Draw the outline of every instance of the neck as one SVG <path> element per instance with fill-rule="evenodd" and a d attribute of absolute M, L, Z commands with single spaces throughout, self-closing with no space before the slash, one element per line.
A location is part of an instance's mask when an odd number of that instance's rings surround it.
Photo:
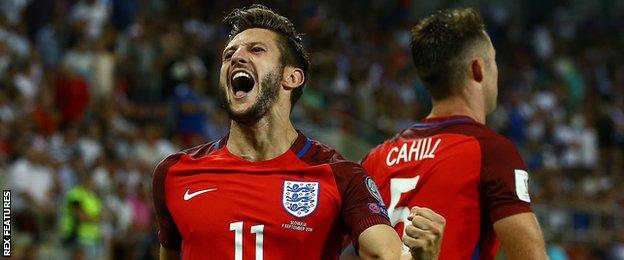
<path fill-rule="evenodd" d="M 232 120 L 229 133 L 229 136 L 226 147 L 232 153 L 240 157 L 250 161 L 261 161 L 273 159 L 283 154 L 292 146 L 298 135 L 288 117 L 283 117 L 266 115 L 257 122 L 248 125 L 239 123 Z"/>
<path fill-rule="evenodd" d="M 465 99 L 458 96 L 452 96 L 442 100 L 434 100 L 432 110 L 427 118 L 439 117 L 456 116 L 467 116 L 482 124 L 485 124 L 486 118 L 483 107 L 479 107 L 478 105 L 472 104 Z"/>

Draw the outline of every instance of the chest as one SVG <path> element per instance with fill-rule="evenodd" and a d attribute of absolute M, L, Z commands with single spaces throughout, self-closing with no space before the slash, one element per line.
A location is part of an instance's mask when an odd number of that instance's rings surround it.
<path fill-rule="evenodd" d="M 258 234 L 262 234 L 264 243 L 275 244 L 304 241 L 312 237 L 322 237 L 329 233 L 330 223 L 335 221 L 340 211 L 340 197 L 331 173 L 319 169 L 301 172 L 297 171 L 227 172 L 215 172 L 209 171 L 192 174 L 185 174 L 181 172 L 168 178 L 166 200 L 173 218 L 185 242 L 197 241 L 218 243 L 231 240 L 242 239 L 247 236 L 255 236 L 257 241 Z"/>

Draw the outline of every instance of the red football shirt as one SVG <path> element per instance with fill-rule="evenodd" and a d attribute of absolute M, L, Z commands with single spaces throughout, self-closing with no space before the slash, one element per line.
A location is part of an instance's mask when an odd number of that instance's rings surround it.
<path fill-rule="evenodd" d="M 346 161 L 335 151 L 300 134 L 290 149 L 276 158 L 267 161 L 251 162 L 240 158 L 229 152 L 226 146 L 227 138 L 169 156 L 155 168 L 153 186 L 154 200 L 159 226 L 159 239 L 162 246 L 180 252 L 185 259 L 336 259 L 340 253 L 343 237 L 348 233 L 356 241 L 362 231 L 376 224 L 389 224 L 386 211 L 377 199 L 378 191 L 361 166 L 357 163 Z"/>
<path fill-rule="evenodd" d="M 443 238 L 440 259 L 494 259 L 500 243 L 493 230 L 493 223 L 502 218 L 519 213 L 531 211 L 527 187 L 528 175 L 521 157 L 511 142 L 485 126 L 467 117 L 455 116 L 453 117 L 428 119 L 405 130 L 372 150 L 363 160 L 362 165 L 378 185 L 388 209 L 392 224 L 399 234 L 403 234 L 410 208 L 414 206 L 427 207 L 444 216 L 447 222 Z"/>

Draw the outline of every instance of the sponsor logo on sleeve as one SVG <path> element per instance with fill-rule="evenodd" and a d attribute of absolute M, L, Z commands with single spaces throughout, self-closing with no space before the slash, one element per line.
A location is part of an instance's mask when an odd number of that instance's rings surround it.
<path fill-rule="evenodd" d="M 515 183 L 516 193 L 519 199 L 526 202 L 530 202 L 530 198 L 528 190 L 528 181 L 529 177 L 528 172 L 523 170 L 517 169 L 514 170 L 515 178 Z"/>

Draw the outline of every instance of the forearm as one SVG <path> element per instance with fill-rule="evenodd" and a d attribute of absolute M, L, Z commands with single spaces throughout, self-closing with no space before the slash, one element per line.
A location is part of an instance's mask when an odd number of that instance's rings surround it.
<path fill-rule="evenodd" d="M 516 244 L 516 242 L 510 241 L 502 243 L 502 248 L 505 255 L 507 259 L 514 260 L 529 259 L 544 260 L 548 259 L 546 253 L 543 240 L 538 240 L 528 241 L 524 239 L 522 244 Z"/>
<path fill-rule="evenodd" d="M 381 225 L 376 225 L 369 228 L 362 233 L 359 238 L 359 248 L 358 252 L 361 259 L 390 259 L 394 260 L 399 259 L 401 252 L 401 242 L 395 231 L 389 226 L 379 224 Z"/>
<path fill-rule="evenodd" d="M 521 213 L 500 220 L 493 224 L 497 235 L 500 237 L 503 251 L 508 259 L 547 259 L 543 237 L 538 223 L 533 213 Z"/>

